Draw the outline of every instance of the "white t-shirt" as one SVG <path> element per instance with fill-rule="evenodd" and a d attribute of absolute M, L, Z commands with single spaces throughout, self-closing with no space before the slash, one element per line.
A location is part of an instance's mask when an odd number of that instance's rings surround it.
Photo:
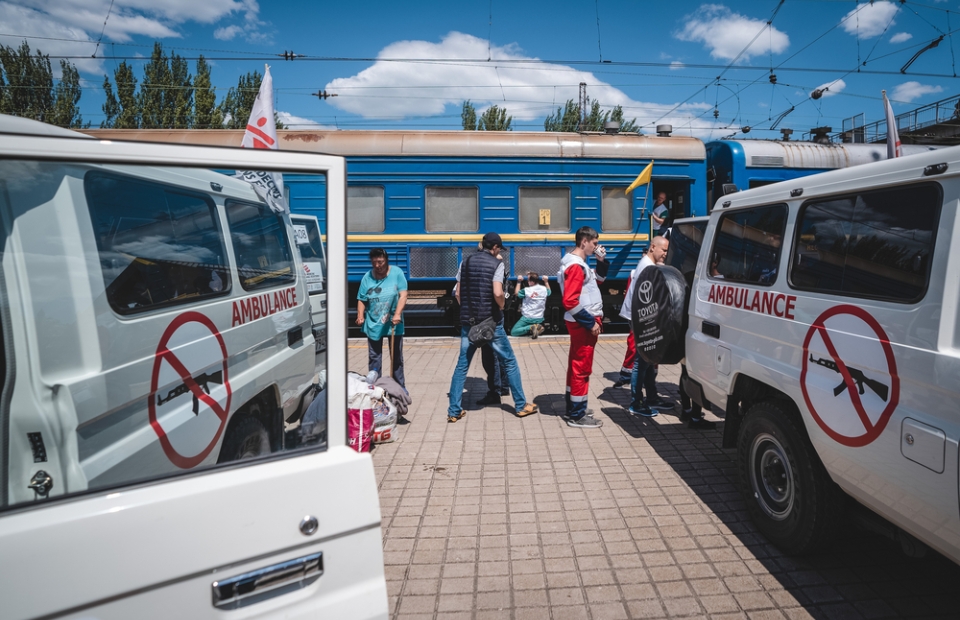
<path fill-rule="evenodd" d="M 662 224 L 657 225 L 654 221 L 654 229 L 658 230 L 666 225 L 666 219 L 669 214 L 669 209 L 666 204 L 662 204 L 654 208 L 653 215 L 664 220 Z"/>
<path fill-rule="evenodd" d="M 626 292 L 626 296 L 622 305 L 619 315 L 626 320 L 631 321 L 632 297 L 634 288 L 641 272 L 648 267 L 656 265 L 646 252 L 639 262 L 637 267 L 631 273 L 631 277 L 630 285 Z"/>
<path fill-rule="evenodd" d="M 548 294 L 548 290 L 545 285 L 538 284 L 533 286 L 528 286 L 521 290 L 519 294 L 523 301 L 522 303 L 521 314 L 525 317 L 531 319 L 541 319 L 544 317 L 546 300 Z"/>

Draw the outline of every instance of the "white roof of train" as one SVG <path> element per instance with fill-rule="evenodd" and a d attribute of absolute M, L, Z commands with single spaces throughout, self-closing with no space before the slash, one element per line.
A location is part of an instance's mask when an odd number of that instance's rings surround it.
<path fill-rule="evenodd" d="M 736 140 L 734 141 L 720 141 L 719 144 L 730 143 L 739 144 L 743 150 L 747 167 L 836 169 L 869 163 L 887 159 L 886 144 L 824 144 L 808 142 L 788 142 L 764 140 Z M 937 149 L 939 147 L 919 145 L 902 145 L 903 156 L 911 155 Z"/>
<path fill-rule="evenodd" d="M 422 131 L 369 131 L 278 130 L 279 149 L 313 152 L 344 156 L 487 156 L 575 158 L 607 158 L 685 160 L 705 160 L 705 146 L 699 139 L 681 136 L 662 137 L 632 134 L 588 134 L 549 132 Z M 110 130 L 96 129 L 85 132 L 97 138 L 227 146 L 240 146 L 243 130 Z"/>

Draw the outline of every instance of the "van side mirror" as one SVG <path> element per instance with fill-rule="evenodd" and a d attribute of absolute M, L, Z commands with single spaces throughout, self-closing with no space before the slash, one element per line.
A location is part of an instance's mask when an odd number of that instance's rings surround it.
<path fill-rule="evenodd" d="M 736 184 L 728 183 L 722 184 L 722 191 L 724 196 L 730 194 L 738 192 L 739 190 Z"/>

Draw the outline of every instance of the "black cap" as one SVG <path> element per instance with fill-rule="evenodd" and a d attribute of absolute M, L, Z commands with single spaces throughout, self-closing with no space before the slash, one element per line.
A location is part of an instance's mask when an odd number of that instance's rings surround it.
<path fill-rule="evenodd" d="M 494 232 L 489 232 L 484 235 L 483 240 L 483 246 L 487 247 L 491 247 L 498 246 L 503 247 L 502 239 L 501 239 L 500 235 Z"/>

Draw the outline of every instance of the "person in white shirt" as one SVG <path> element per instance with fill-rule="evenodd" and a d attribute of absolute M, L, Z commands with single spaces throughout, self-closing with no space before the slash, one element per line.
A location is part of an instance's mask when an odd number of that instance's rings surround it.
<path fill-rule="evenodd" d="M 518 276 L 513 294 L 522 300 L 521 317 L 513 327 L 510 335 L 516 337 L 530 335 L 532 339 L 536 339 L 544 330 L 543 324 L 546 302 L 546 298 L 552 293 L 547 283 L 549 277 L 545 276 L 541 279 L 536 272 L 528 272 L 527 277 Z M 525 278 L 528 285 L 521 290 L 521 284 Z"/>
<path fill-rule="evenodd" d="M 653 232 L 654 237 L 663 235 L 667 230 L 666 221 L 669 216 L 670 212 L 669 206 L 666 204 L 667 196 L 665 192 L 660 192 L 657 196 L 655 203 L 652 210 Z"/>

